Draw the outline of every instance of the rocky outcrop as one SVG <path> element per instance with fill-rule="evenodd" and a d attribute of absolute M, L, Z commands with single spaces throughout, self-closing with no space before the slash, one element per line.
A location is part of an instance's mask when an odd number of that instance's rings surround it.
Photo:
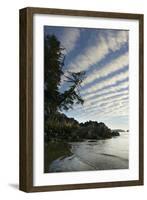
<path fill-rule="evenodd" d="M 68 118 L 65 114 L 57 113 L 56 114 L 56 115 L 51 117 L 46 124 L 47 125 L 45 135 L 45 141 L 54 140 L 80 141 L 86 139 L 106 139 L 111 138 L 115 136 L 119 136 L 119 132 L 118 131 L 114 131 L 107 127 L 104 123 L 95 121 L 88 121 L 84 123 L 80 123 L 73 118 Z"/>

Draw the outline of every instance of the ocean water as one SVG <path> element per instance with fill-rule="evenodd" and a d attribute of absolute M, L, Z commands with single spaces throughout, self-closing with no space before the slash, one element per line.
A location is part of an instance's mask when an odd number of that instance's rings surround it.
<path fill-rule="evenodd" d="M 122 169 L 128 169 L 129 167 L 129 133 L 125 132 L 121 132 L 119 137 L 114 137 L 110 139 L 100 140 L 86 140 L 82 142 L 75 142 L 71 143 L 70 142 L 72 155 L 67 157 L 63 156 L 53 161 L 49 166 L 49 172 L 66 172 L 79 171 L 100 170 Z"/>

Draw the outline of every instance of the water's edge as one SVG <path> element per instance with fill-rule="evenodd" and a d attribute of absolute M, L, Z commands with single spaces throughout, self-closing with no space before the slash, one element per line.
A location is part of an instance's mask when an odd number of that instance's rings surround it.
<path fill-rule="evenodd" d="M 105 140 L 86 140 L 82 142 L 62 143 L 49 145 L 50 147 L 47 155 L 47 151 L 46 153 L 46 157 L 50 157 L 48 164 L 46 161 L 46 167 L 45 171 L 46 173 L 61 172 L 82 171 L 95 170 L 99 170 L 122 169 L 128 169 L 129 165 L 129 151 L 128 153 L 129 145 L 129 137 L 128 133 L 122 133 L 120 136 L 113 138 Z"/>

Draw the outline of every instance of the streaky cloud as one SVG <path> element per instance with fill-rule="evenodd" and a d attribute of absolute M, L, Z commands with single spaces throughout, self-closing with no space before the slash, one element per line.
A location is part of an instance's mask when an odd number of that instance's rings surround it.
<path fill-rule="evenodd" d="M 103 110 L 111 104 L 119 103 L 119 104 L 124 101 L 128 101 L 128 94 L 126 91 L 125 93 L 117 94 L 115 94 L 111 96 L 108 98 L 106 98 L 104 97 L 94 102 L 94 104 L 88 104 L 83 107 L 81 106 L 74 109 L 72 113 L 72 110 L 70 113 L 76 114 L 78 116 L 84 116 L 86 112 L 87 113 L 89 118 L 89 113 L 91 113 L 96 110 L 103 109 Z"/>
<path fill-rule="evenodd" d="M 110 85 L 109 86 L 105 88 L 105 87 L 101 89 L 99 89 L 96 91 L 86 94 L 85 94 L 81 96 L 85 99 L 83 100 L 86 100 L 90 99 L 97 95 L 98 96 L 103 96 L 109 93 L 117 92 L 117 91 L 125 89 L 129 87 L 129 84 L 128 79 L 125 78 L 120 80 L 121 82 L 116 84 Z"/>
<path fill-rule="evenodd" d="M 117 71 L 124 68 L 125 66 L 129 65 L 129 61 L 128 58 L 129 60 L 128 52 L 126 52 L 126 53 L 113 60 L 110 60 L 112 61 L 101 68 L 98 68 L 96 69 L 83 81 L 82 85 L 84 86 L 102 77 L 106 77 L 107 76 L 113 72 Z"/>
<path fill-rule="evenodd" d="M 72 51 L 75 47 L 78 40 L 80 36 L 80 29 L 76 28 L 64 28 L 63 35 L 62 33 L 61 39 L 61 43 L 63 47 L 64 47 L 66 52 L 68 53 Z"/>
<path fill-rule="evenodd" d="M 128 70 L 124 72 L 122 72 L 119 74 L 113 77 L 111 77 L 108 79 L 101 81 L 103 82 L 97 83 L 95 84 L 90 87 L 86 88 L 82 90 L 81 91 L 82 96 L 84 94 L 90 94 L 95 92 L 106 87 L 107 85 L 107 87 L 110 86 L 114 86 L 112 85 L 116 84 L 122 80 L 128 78 Z"/>
<path fill-rule="evenodd" d="M 98 35 L 97 40 L 96 42 L 95 40 L 95 45 L 93 45 L 89 47 L 87 47 L 87 49 L 79 55 L 77 57 L 74 61 L 69 64 L 68 69 L 70 69 L 76 72 L 77 71 L 87 70 L 90 66 L 95 64 L 101 60 L 111 51 L 115 51 L 128 41 L 128 33 L 125 31 L 118 31 L 115 35 L 110 32 L 112 31 L 108 32 L 107 36 L 103 36 L 103 34 Z"/>

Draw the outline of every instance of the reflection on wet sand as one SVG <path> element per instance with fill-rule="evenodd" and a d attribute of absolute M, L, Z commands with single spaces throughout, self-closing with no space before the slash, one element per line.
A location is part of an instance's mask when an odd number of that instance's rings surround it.
<path fill-rule="evenodd" d="M 127 169 L 129 166 L 129 151 L 128 153 L 129 146 L 129 137 L 128 133 L 123 133 L 118 137 L 117 137 L 105 140 L 86 140 L 82 142 L 76 142 L 70 143 L 71 147 L 71 152 L 72 154 L 68 156 L 62 156 L 55 160 L 49 165 L 48 172 L 61 172 L 78 171 L 99 170 L 121 169 Z"/>

